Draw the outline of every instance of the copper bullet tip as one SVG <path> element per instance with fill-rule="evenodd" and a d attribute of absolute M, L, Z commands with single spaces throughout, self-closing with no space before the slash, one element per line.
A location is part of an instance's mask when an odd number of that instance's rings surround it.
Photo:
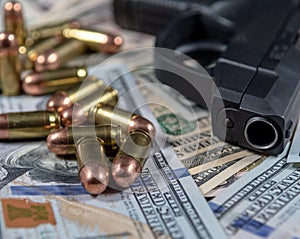
<path fill-rule="evenodd" d="M 60 129 L 52 132 L 48 135 L 46 142 L 47 140 L 47 145 L 49 150 L 54 153 L 60 155 L 64 155 L 69 153 L 68 140 L 67 130 L 65 127 L 64 129 Z"/>
<path fill-rule="evenodd" d="M 108 54 L 112 54 L 117 53 L 121 46 L 122 46 L 123 42 L 123 40 L 121 36 L 117 36 L 109 35 L 108 33 L 107 38 L 107 43 L 101 49 L 101 51 Z"/>
<path fill-rule="evenodd" d="M 93 195 L 97 195 L 100 194 L 105 191 L 109 182 L 109 170 L 108 166 L 105 165 L 97 162 L 90 162 L 90 163 L 83 166 L 79 173 L 80 181 L 83 186 L 87 192 Z"/>
<path fill-rule="evenodd" d="M 155 128 L 153 124 L 150 121 L 139 115 L 135 115 L 130 121 L 129 125 L 128 126 L 128 132 L 137 131 L 143 131 L 148 133 L 151 139 L 154 139 L 155 135 Z"/>
<path fill-rule="evenodd" d="M 76 20 L 72 20 L 72 21 L 68 23 L 68 28 L 73 29 L 79 29 L 81 26 L 80 22 Z"/>
<path fill-rule="evenodd" d="M 8 12 L 13 10 L 13 4 L 10 0 L 9 2 L 5 3 L 4 8 L 5 11 L 9 11 Z"/>
<path fill-rule="evenodd" d="M 140 174 L 141 170 L 141 166 L 139 162 L 132 157 L 128 155 L 122 155 L 118 157 L 117 157 L 113 160 L 112 171 L 112 175 L 113 179 L 115 182 L 119 187 L 126 188 L 130 186 L 137 179 Z"/>
<path fill-rule="evenodd" d="M 18 14 L 22 16 L 22 6 L 19 2 L 13 1 L 9 1 L 7 2 L 6 2 L 4 6 L 5 14 Z M 17 16 L 18 18 L 18 15 Z"/>
<path fill-rule="evenodd" d="M 118 51 L 122 45 L 123 44 L 123 40 L 121 36 L 116 36 L 109 34 L 107 34 L 106 37 L 106 41 L 103 45 L 99 46 L 99 51 L 102 52 L 109 54 L 113 54 L 118 52 Z"/>
<path fill-rule="evenodd" d="M 119 47 L 123 44 L 123 40 L 122 37 L 118 36 L 116 37 L 115 37 L 113 42 L 114 42 L 115 45 Z"/>
<path fill-rule="evenodd" d="M 23 80 L 22 87 L 25 93 L 32 95 L 42 95 L 44 92 L 42 82 L 42 78 L 40 73 L 34 72 L 28 73 L 30 74 L 25 75 Z"/>
<path fill-rule="evenodd" d="M 87 121 L 88 119 L 88 113 L 77 104 L 75 102 L 75 105 L 67 108 L 65 109 L 60 113 L 61 117 L 61 123 L 63 127 L 68 127 L 73 125 L 74 126 L 79 125 Z"/>
<path fill-rule="evenodd" d="M 17 40 L 14 34 L 5 32 L 1 32 L 0 35 L 0 49 L 11 49 L 13 50 L 18 48 L 18 45 Z"/>
<path fill-rule="evenodd" d="M 65 109 L 69 107 L 73 104 L 70 98 L 69 98 L 67 93 L 63 91 L 59 91 L 51 96 L 47 102 L 46 105 L 47 110 L 52 111 L 62 112 Z"/>
<path fill-rule="evenodd" d="M 56 51 L 54 50 L 48 50 L 38 55 L 35 64 L 35 70 L 40 72 L 43 71 L 49 70 L 53 70 L 58 69 L 61 64 L 60 59 Z"/>

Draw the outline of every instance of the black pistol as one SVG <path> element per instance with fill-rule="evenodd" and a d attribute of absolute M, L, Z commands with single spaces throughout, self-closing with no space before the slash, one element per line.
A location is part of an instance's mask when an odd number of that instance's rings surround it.
<path fill-rule="evenodd" d="M 282 152 L 287 143 L 291 138 L 300 115 L 300 11 L 299 0 L 219 0 L 203 4 L 199 3 L 196 7 L 179 12 L 173 16 L 172 22 L 157 34 L 156 46 L 176 50 L 184 49 L 182 53 L 189 55 L 200 63 L 207 70 L 214 80 L 221 95 L 211 95 L 211 116 L 214 135 L 221 137 L 225 137 L 226 141 L 248 148 L 267 155 L 276 155 Z M 197 95 L 198 89 L 191 90 L 189 86 L 184 87 L 185 80 L 171 73 L 158 71 L 156 73 L 160 81 L 171 86 L 179 91 L 188 98 L 192 99 L 202 105 L 201 96 Z M 157 62 L 168 64 L 159 54 Z M 174 67 L 179 63 L 174 55 Z M 224 103 L 224 107 L 220 107 L 220 101 Z M 226 136 L 222 135 L 225 128 Z"/>
<path fill-rule="evenodd" d="M 198 8 L 199 5 L 207 5 L 214 1 L 211 0 L 113 0 L 113 9 L 116 23 L 117 22 L 121 27 L 142 32 L 151 34 L 156 35 L 162 30 L 169 25 L 170 21 L 174 19 L 177 15 L 183 12 L 192 10 Z"/>

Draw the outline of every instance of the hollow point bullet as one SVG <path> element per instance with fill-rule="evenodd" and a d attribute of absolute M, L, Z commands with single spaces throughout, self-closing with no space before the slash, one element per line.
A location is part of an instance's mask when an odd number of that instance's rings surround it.
<path fill-rule="evenodd" d="M 20 94 L 21 90 L 21 68 L 18 51 L 18 46 L 17 41 L 14 34 L 3 32 L 0 35 L 0 77 L 2 92 L 2 94 L 7 96 L 16 95 Z"/>
<path fill-rule="evenodd" d="M 90 30 L 82 29 L 78 29 L 64 28 L 63 33 L 64 37 L 71 39 L 75 39 L 79 40 L 83 42 L 92 50 L 105 53 L 110 54 L 116 53 L 119 50 L 123 43 L 123 40 L 121 36 L 106 32 L 99 32 Z"/>
<path fill-rule="evenodd" d="M 58 68 L 70 60 L 82 54 L 86 51 L 86 47 L 84 43 L 80 41 L 73 39 L 68 40 L 63 42 L 55 48 L 51 50 L 48 50 L 42 53 L 38 54 L 35 63 L 35 70 L 38 71 L 54 70 Z"/>
<path fill-rule="evenodd" d="M 152 148 L 152 142 L 150 136 L 146 132 L 140 131 L 133 131 L 129 133 L 129 134 L 121 145 L 119 150 L 113 161 L 111 172 L 112 173 L 112 177 L 116 185 L 122 188 L 126 188 L 130 186 L 137 178 L 140 174 L 147 158 L 148 158 Z"/>
<path fill-rule="evenodd" d="M 94 126 L 90 126 L 87 125 L 83 126 L 79 126 L 59 129 L 52 132 L 48 135 L 47 140 L 47 145 L 49 150 L 54 153 L 60 155 L 75 154 L 75 141 L 80 139 L 84 137 L 90 137 L 95 136 L 101 140 L 105 149 L 105 152 L 110 154 L 116 152 L 118 149 L 118 147 L 121 143 L 122 137 L 121 132 L 119 127 L 108 125 Z"/>
<path fill-rule="evenodd" d="M 56 91 L 70 88 L 75 85 L 79 85 L 84 80 L 88 73 L 86 67 L 63 67 L 65 68 L 60 68 L 56 70 L 52 71 L 39 72 L 33 71 L 24 76 L 23 83 L 22 82 L 23 91 L 28 94 L 33 95 L 42 95 L 56 92 Z"/>
<path fill-rule="evenodd" d="M 9 1 L 5 3 L 4 7 L 5 31 L 11 33 L 15 35 L 19 46 L 25 45 L 24 44 L 26 33 L 24 20 L 23 18 L 22 7 L 21 3 L 20 3 L 16 1 Z"/>
<path fill-rule="evenodd" d="M 59 116 L 56 112 L 42 111 L 33 111 L 31 112 L 15 112 L 3 114 L 0 114 L 0 139 L 3 140 L 25 139 L 42 138 L 46 138 L 50 132 L 60 127 L 60 120 Z"/>
<path fill-rule="evenodd" d="M 78 164 L 79 178 L 82 185 L 86 191 L 93 195 L 97 195 L 102 193 L 107 188 L 109 181 L 110 173 L 109 164 L 109 160 L 105 154 L 105 151 L 103 146 L 101 140 L 99 140 L 95 137 L 83 137 L 76 142 L 76 156 Z"/>

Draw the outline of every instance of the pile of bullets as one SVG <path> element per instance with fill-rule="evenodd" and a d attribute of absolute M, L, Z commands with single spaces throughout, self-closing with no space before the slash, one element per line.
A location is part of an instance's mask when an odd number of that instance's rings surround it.
<path fill-rule="evenodd" d="M 75 57 L 92 52 L 100 52 L 108 54 L 116 53 L 122 45 L 123 41 L 122 37 L 117 34 L 89 30 L 80 25 L 79 21 L 74 20 L 50 26 L 41 27 L 37 29 L 26 29 L 23 17 L 22 6 L 19 2 L 10 1 L 5 3 L 4 8 L 4 15 L 5 31 L 0 33 L 0 83 L 2 94 L 10 96 L 22 93 L 22 88 L 25 93 L 33 95 L 40 95 L 54 92 L 58 89 L 65 88 L 80 82 L 86 77 L 86 71 L 85 67 L 71 68 L 62 67 Z M 31 71 L 21 79 L 21 71 Z"/>
<path fill-rule="evenodd" d="M 6 32 L 0 33 L 0 81 L 2 93 L 6 95 L 17 95 L 23 92 L 33 95 L 40 95 L 54 93 L 49 99 L 46 105 L 46 111 L 20 112 L 0 114 L 0 140 L 46 139 L 49 150 L 58 155 L 68 155 L 75 154 L 78 164 L 79 179 L 83 186 L 90 194 L 97 195 L 106 190 L 107 186 L 122 188 L 128 187 L 134 182 L 141 172 L 142 168 L 152 149 L 152 140 L 155 135 L 155 129 L 151 122 L 140 116 L 116 107 L 118 100 L 118 92 L 94 76 L 89 76 L 85 67 L 65 67 L 65 63 L 72 58 L 85 52 L 87 48 L 94 49 L 107 53 L 116 53 L 122 43 L 122 38 L 111 34 L 102 33 L 83 30 L 78 22 L 74 21 L 54 26 L 25 31 L 21 3 L 9 1 L 4 5 Z M 21 80 L 20 72 L 28 69 L 32 71 Z"/>

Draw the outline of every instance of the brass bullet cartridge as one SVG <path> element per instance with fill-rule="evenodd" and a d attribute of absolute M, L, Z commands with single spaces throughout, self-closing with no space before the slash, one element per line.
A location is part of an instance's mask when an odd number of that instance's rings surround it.
<path fill-rule="evenodd" d="M 52 50 L 48 50 L 42 53 L 38 54 L 38 55 L 35 62 L 35 70 L 38 71 L 54 70 L 58 68 L 70 60 L 82 54 L 86 51 L 86 47 L 84 43 L 74 39 L 70 39 L 62 43 Z"/>
<path fill-rule="evenodd" d="M 56 112 L 42 111 L 36 111 L 34 112 L 18 112 L 14 113 L 0 114 L 0 139 L 3 140 L 25 139 L 42 138 L 46 138 L 50 132 L 60 127 L 60 120 L 59 116 Z"/>
<path fill-rule="evenodd" d="M 61 23 L 56 24 L 51 26 L 47 25 L 48 26 L 41 27 L 34 29 L 30 29 L 28 32 L 27 37 L 25 43 L 26 47 L 30 47 L 34 45 L 37 41 L 48 38 L 51 38 L 55 36 L 61 36 L 64 29 L 68 28 L 69 29 L 78 28 L 80 27 L 80 23 L 78 21 L 74 20 L 73 21 Z"/>
<path fill-rule="evenodd" d="M 46 108 L 51 111 L 55 110 L 61 112 L 66 109 L 72 106 L 76 102 L 80 102 L 89 97 L 90 96 L 96 97 L 99 99 L 104 88 L 106 87 L 103 81 L 93 76 L 88 76 L 84 82 L 81 86 L 75 86 L 67 90 L 61 91 L 56 92 L 55 94 L 50 97 L 46 105 Z M 113 89 L 112 96 L 107 96 L 101 100 L 105 100 L 105 102 L 109 102 L 114 100 L 117 101 L 118 99 L 117 91 Z"/>
<path fill-rule="evenodd" d="M 102 106 L 95 108 L 90 114 L 91 119 L 94 119 L 96 125 L 108 124 L 120 126 L 123 134 L 125 135 L 130 132 L 138 130 L 139 131 L 144 131 L 148 133 L 151 138 L 155 138 L 155 129 L 153 124 L 148 120 L 141 116 L 119 108 L 106 105 L 102 105 Z"/>
<path fill-rule="evenodd" d="M 60 155 L 75 154 L 75 142 L 76 138 L 79 139 L 85 137 L 90 137 L 95 136 L 101 140 L 105 149 L 105 153 L 113 153 L 117 151 L 118 147 L 121 143 L 122 135 L 119 127 L 108 125 L 94 126 L 90 126 L 87 125 L 83 126 L 79 126 L 59 129 L 52 132 L 48 135 L 47 140 L 47 145 L 50 151 L 56 154 Z"/>
<path fill-rule="evenodd" d="M 42 95 L 46 94 L 53 93 L 59 90 L 71 88 L 72 86 L 80 84 L 84 80 L 88 73 L 86 67 L 67 67 L 61 68 L 53 71 L 39 72 L 33 71 L 24 76 L 23 83 L 22 82 L 23 91 L 28 94 L 33 95 Z"/>
<path fill-rule="evenodd" d="M 19 56 L 21 67 L 21 71 L 29 70 L 33 70 L 34 68 L 34 62 L 33 62 L 29 59 L 27 53 L 26 55 L 26 51 L 25 51 L 21 53 L 20 52 L 20 48 L 19 49 Z"/>
<path fill-rule="evenodd" d="M 107 187 L 109 181 L 110 173 L 109 164 L 109 160 L 106 156 L 102 142 L 95 137 L 83 137 L 76 142 L 76 156 L 78 163 L 78 168 L 80 181 L 86 191 L 93 195 L 101 194 Z"/>
<path fill-rule="evenodd" d="M 26 34 L 24 19 L 23 20 L 22 6 L 19 2 L 15 1 L 9 1 L 5 3 L 4 8 L 5 29 L 6 32 L 9 32 L 15 35 L 17 39 L 18 45 L 20 46 L 24 45 Z"/>
<path fill-rule="evenodd" d="M 125 188 L 130 186 L 137 178 L 140 174 L 147 158 L 148 158 L 152 148 L 152 142 L 150 136 L 146 132 L 140 131 L 133 131 L 129 133 L 129 134 L 121 145 L 119 150 L 116 156 L 113 161 L 112 170 L 111 168 L 112 177 L 115 183 L 120 187 Z"/>
<path fill-rule="evenodd" d="M 99 32 L 90 30 L 65 28 L 63 31 L 63 36 L 70 39 L 76 39 L 86 43 L 87 46 L 92 50 L 110 54 L 116 53 L 119 50 L 123 43 L 123 40 L 121 36 L 106 32 Z"/>
<path fill-rule="evenodd" d="M 106 105 L 115 106 L 118 100 L 118 93 L 116 90 L 109 86 L 104 85 L 98 89 L 98 91 L 86 98 L 76 102 L 74 105 L 65 109 L 60 113 L 61 117 L 61 124 L 65 127 L 67 127 L 73 125 L 79 125 L 85 122 L 88 122 L 90 118 L 89 117 L 90 111 L 93 111 L 95 107 L 96 108 L 101 107 L 101 105 Z"/>
<path fill-rule="evenodd" d="M 2 32 L 0 35 L 0 77 L 2 92 L 3 94 L 8 96 L 20 94 L 21 90 L 21 78 L 20 73 L 21 69 L 20 62 L 18 55 L 18 45 L 14 34 Z"/>
<path fill-rule="evenodd" d="M 28 47 L 27 54 L 27 55 L 30 61 L 35 62 L 40 54 L 48 50 L 50 50 L 56 47 L 63 42 L 63 38 L 59 36 L 55 36 L 55 37 L 48 38 L 40 41 L 36 44 L 29 48 Z"/>

